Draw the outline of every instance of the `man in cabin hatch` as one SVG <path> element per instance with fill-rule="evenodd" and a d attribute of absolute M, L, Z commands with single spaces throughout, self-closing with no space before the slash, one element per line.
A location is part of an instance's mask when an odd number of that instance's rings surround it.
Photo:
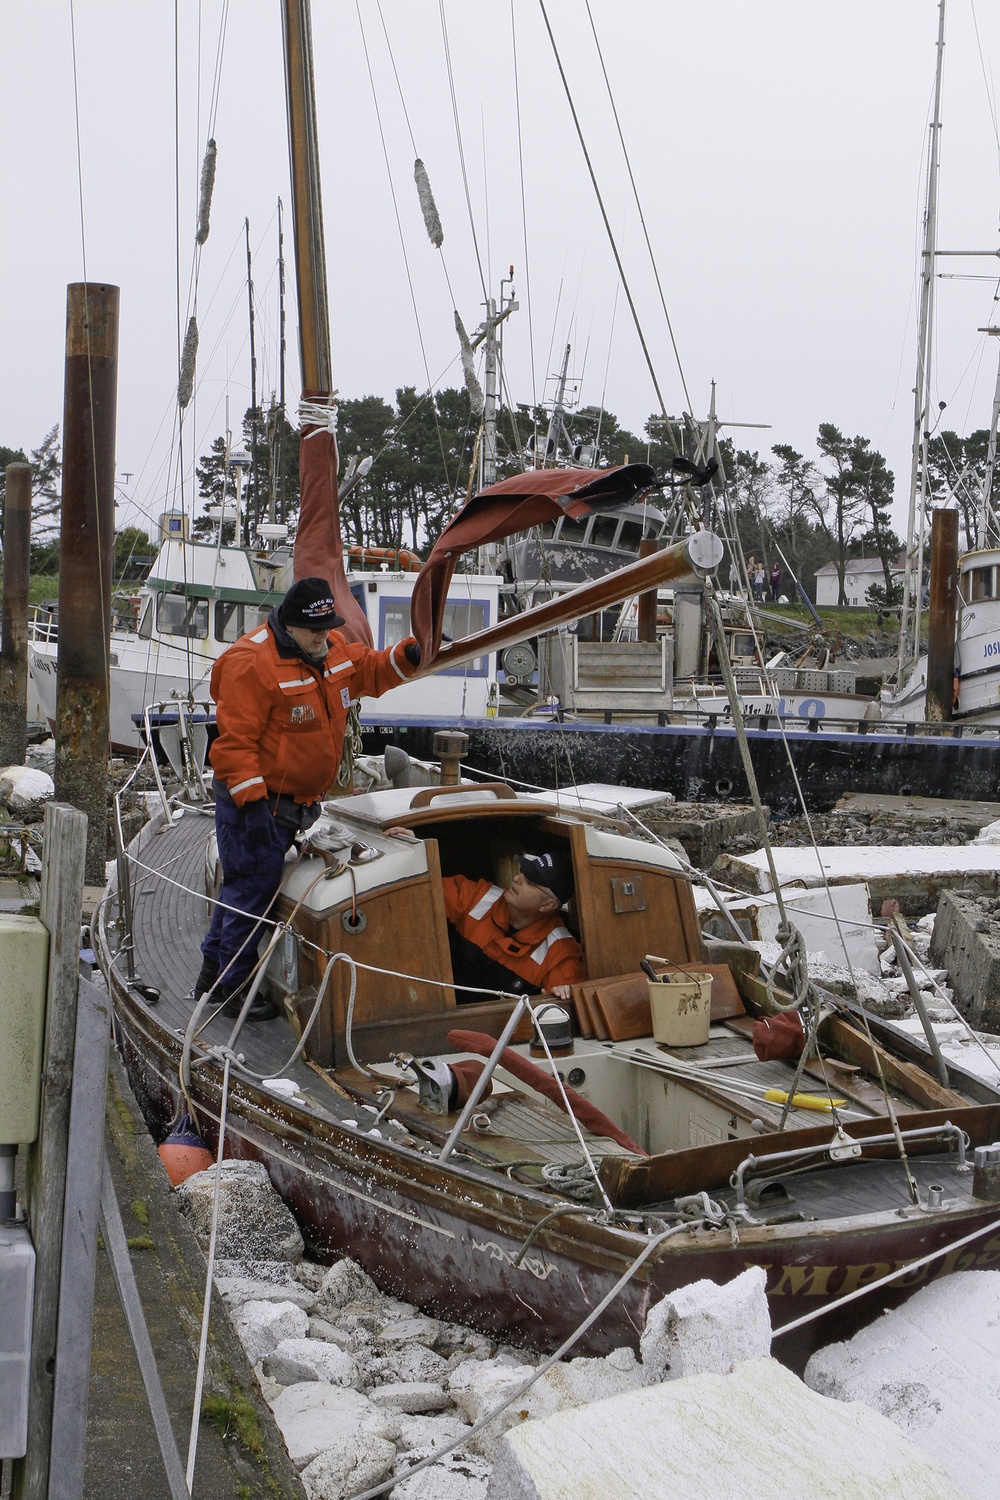
<path fill-rule="evenodd" d="M 212 989 L 229 1016 L 239 1013 L 247 984 L 256 966 L 259 923 L 279 888 L 285 856 L 298 832 L 316 821 L 320 801 L 334 782 L 340 763 L 348 709 L 355 698 L 380 695 L 409 678 L 420 663 L 420 649 L 413 637 L 383 651 L 345 640 L 335 629 L 345 622 L 336 612 L 331 588 L 325 579 L 310 577 L 296 581 L 262 627 L 240 638 L 218 658 L 211 673 L 211 692 L 217 706 L 218 737 L 209 751 L 214 778 L 216 828 L 223 881 L 202 948 L 203 962 L 194 987 L 195 1000 Z M 251 1020 L 269 1019 L 278 1012 L 272 1003 L 257 995 L 247 1017 Z"/>
<path fill-rule="evenodd" d="M 585 978 L 581 947 L 560 920 L 560 910 L 573 894 L 572 868 L 567 857 L 551 853 L 520 856 L 518 873 L 506 891 L 484 879 L 476 881 L 457 874 L 442 879 L 456 989 L 491 989 L 520 994 L 549 994 L 569 1000 L 571 984 Z M 457 997 L 471 1002 L 489 999 L 485 994 L 459 993 Z"/>

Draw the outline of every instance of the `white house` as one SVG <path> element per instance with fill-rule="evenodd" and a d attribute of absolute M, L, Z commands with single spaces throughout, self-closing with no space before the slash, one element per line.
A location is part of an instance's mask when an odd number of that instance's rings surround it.
<path fill-rule="evenodd" d="M 866 594 L 869 587 L 874 583 L 884 587 L 884 575 L 882 563 L 878 557 L 849 559 L 845 571 L 845 596 L 847 605 L 861 607 L 867 604 Z M 837 568 L 831 561 L 816 571 L 816 605 L 837 606 L 839 594 Z M 901 555 L 891 567 L 891 576 L 894 582 L 903 582 L 904 559 Z"/>

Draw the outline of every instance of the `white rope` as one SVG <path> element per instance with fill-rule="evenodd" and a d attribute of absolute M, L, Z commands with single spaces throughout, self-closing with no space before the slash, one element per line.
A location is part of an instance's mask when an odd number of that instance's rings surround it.
<path fill-rule="evenodd" d="M 564 1109 L 571 1123 L 591 1174 L 608 1212 L 614 1212 L 612 1203 L 600 1179 L 598 1170 L 589 1151 L 580 1126 L 572 1110 L 563 1079 L 558 1070 L 543 1029 L 536 1017 L 536 1013 L 526 996 L 526 1005 L 533 1022 L 536 1036 L 541 1042 L 562 1098 Z"/>
<path fill-rule="evenodd" d="M 197 1450 L 203 1385 L 204 1381 L 218 1224 L 221 1183 L 221 1165 L 223 1158 L 227 1114 L 231 1055 L 226 1053 L 225 1058 L 215 1171 L 215 1179 L 202 1322 L 187 1460 L 186 1481 L 189 1492 L 192 1488 Z"/>
<path fill-rule="evenodd" d="M 326 431 L 335 437 L 339 410 L 336 399 L 339 393 L 335 392 L 325 402 L 301 400 L 298 409 L 298 418 L 300 431 L 309 425 L 315 429 L 307 437 L 315 436 L 317 432 Z"/>

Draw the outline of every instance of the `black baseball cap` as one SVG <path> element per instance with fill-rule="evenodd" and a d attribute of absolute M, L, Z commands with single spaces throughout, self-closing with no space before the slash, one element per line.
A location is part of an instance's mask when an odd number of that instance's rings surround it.
<path fill-rule="evenodd" d="M 337 613 L 332 590 L 327 580 L 317 577 L 308 577 L 295 581 L 286 594 L 280 609 L 280 617 L 283 625 L 316 630 L 326 630 L 336 628 L 344 624 L 344 619 Z"/>
<path fill-rule="evenodd" d="M 574 885 L 571 861 L 563 855 L 547 852 L 535 855 L 527 854 L 520 857 L 519 864 L 520 871 L 528 881 L 551 891 L 561 905 L 568 901 L 574 890 Z"/>

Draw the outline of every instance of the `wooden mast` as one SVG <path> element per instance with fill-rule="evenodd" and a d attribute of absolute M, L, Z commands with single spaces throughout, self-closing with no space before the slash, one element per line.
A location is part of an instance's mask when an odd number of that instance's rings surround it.
<path fill-rule="evenodd" d="M 333 391 L 326 269 L 313 70 L 310 0 L 282 0 L 282 14 L 292 202 L 293 236 L 299 318 L 299 338 L 302 390 L 316 395 L 329 395 Z"/>

